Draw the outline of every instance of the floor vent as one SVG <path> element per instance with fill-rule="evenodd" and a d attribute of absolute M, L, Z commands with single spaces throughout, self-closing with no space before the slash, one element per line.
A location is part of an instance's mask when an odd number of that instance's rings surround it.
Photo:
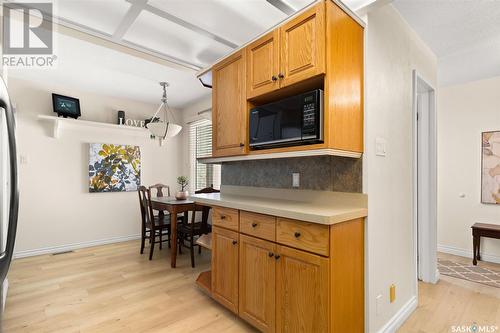
<path fill-rule="evenodd" d="M 65 254 L 69 253 L 73 253 L 75 251 L 69 250 L 71 251 L 64 251 L 51 254 L 53 255 L 53 256 Z"/>

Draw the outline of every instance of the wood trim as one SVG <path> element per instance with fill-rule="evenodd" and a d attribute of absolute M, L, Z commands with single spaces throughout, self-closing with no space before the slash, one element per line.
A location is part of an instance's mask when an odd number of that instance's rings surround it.
<path fill-rule="evenodd" d="M 342 9 L 332 2 L 328 1 L 326 5 L 326 38 L 327 42 L 326 55 L 327 78 L 325 80 L 325 113 L 328 109 L 330 119 L 328 123 L 331 148 L 358 152 L 363 152 L 364 144 L 364 121 L 363 117 L 364 81 L 364 29 L 349 17 Z"/>
<path fill-rule="evenodd" d="M 331 249 L 330 247 L 331 295 L 331 310 L 332 332 L 345 332 L 360 333 L 364 332 L 364 239 L 364 218 L 357 219 L 333 225 L 330 229 Z"/>

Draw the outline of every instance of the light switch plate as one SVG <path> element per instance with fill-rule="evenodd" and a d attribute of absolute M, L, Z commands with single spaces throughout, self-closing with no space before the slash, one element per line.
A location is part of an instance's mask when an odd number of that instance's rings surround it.
<path fill-rule="evenodd" d="M 375 143 L 375 148 L 376 156 L 380 156 L 385 157 L 387 153 L 387 143 L 386 139 L 382 138 L 376 138 Z"/>
<path fill-rule="evenodd" d="M 300 173 L 292 173 L 292 186 L 295 187 L 300 187 Z"/>

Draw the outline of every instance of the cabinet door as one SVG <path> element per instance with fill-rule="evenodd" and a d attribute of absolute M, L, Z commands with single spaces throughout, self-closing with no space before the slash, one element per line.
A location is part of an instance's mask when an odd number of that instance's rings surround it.
<path fill-rule="evenodd" d="M 241 51 L 226 59 L 221 63 L 216 65 L 213 70 L 212 114 L 213 138 L 213 156 L 238 155 L 246 153 L 247 112 L 246 101 L 246 74 L 245 52 Z"/>
<path fill-rule="evenodd" d="M 276 246 L 274 243 L 243 235 L 240 234 L 240 260 L 239 305 L 239 316 L 244 319 L 263 332 L 275 332 L 275 273 L 276 265 L 274 255 Z"/>
<path fill-rule="evenodd" d="M 211 260 L 212 270 L 212 297 L 232 311 L 238 314 L 238 233 L 236 232 L 217 227 L 213 227 L 212 234 L 212 256 Z"/>
<path fill-rule="evenodd" d="M 287 86 L 320 74 L 325 73 L 325 19 L 324 2 L 322 2 L 285 24 L 281 28 L 281 62 L 280 83 L 281 87 Z"/>
<path fill-rule="evenodd" d="M 279 29 L 276 30 L 262 37 L 246 47 L 247 59 L 247 98 L 251 98 L 274 90 L 279 88 L 278 75 L 280 69 L 279 64 L 279 59 L 280 55 L 279 48 Z"/>
<path fill-rule="evenodd" d="M 277 260 L 276 283 L 276 332 L 328 332 L 329 326 L 328 320 L 329 308 L 329 282 L 328 267 L 329 259 L 327 258 L 282 246 L 277 246 L 276 256 L 280 256 Z"/>

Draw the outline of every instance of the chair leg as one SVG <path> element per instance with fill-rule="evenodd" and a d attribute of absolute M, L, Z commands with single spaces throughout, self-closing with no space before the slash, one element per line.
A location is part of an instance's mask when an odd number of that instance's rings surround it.
<path fill-rule="evenodd" d="M 142 255 L 144 251 L 145 243 L 146 234 L 145 229 L 142 229 L 141 236 L 141 243 L 140 254 Z"/>
<path fill-rule="evenodd" d="M 194 257 L 194 244 L 193 242 L 194 238 L 191 234 L 190 245 L 191 262 L 192 268 L 196 267 L 195 266 Z"/>
<path fill-rule="evenodd" d="M 155 240 L 156 236 L 155 231 L 153 228 L 150 232 L 150 251 L 149 260 L 152 260 L 154 249 Z"/>
<path fill-rule="evenodd" d="M 198 245 L 198 253 L 201 254 L 201 246 Z"/>
<path fill-rule="evenodd" d="M 160 242 L 159 249 L 162 250 L 162 237 L 163 231 L 164 230 L 160 229 L 160 236 L 159 234 Z"/>

